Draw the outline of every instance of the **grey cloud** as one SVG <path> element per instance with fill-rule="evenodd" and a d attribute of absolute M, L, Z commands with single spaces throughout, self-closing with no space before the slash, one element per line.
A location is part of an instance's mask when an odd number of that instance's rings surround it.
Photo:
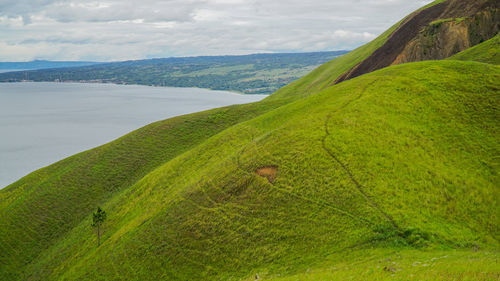
<path fill-rule="evenodd" d="M 26 25 L 31 23 L 31 15 L 37 13 L 41 12 L 49 6 L 57 2 L 66 2 L 68 1 L 61 0 L 57 1 L 53 0 L 14 0 L 16 1 L 8 0 L 0 0 L 0 16 L 13 17 L 21 17 Z"/>
<path fill-rule="evenodd" d="M 96 1 L 60 0 L 8 1 L 0 0 L 0 60 L 29 60 L 34 58 L 53 59 L 84 59 L 117 60 L 159 57 L 194 55 L 240 54 L 260 52 L 293 51 L 311 51 L 352 49 L 372 39 L 410 12 L 431 1 L 397 0 L 287 0 L 121 0 Z"/>
<path fill-rule="evenodd" d="M 140 20 L 146 22 L 169 21 L 187 21 L 192 19 L 192 15 L 196 6 L 201 4 L 201 1 L 191 0 L 150 1 L 151 0 L 139 1 L 116 1 L 78 3 L 74 2 L 56 3 L 50 6 L 44 13 L 44 15 L 55 20 L 63 22 L 71 22 L 75 21 L 86 22 L 132 21 Z"/>

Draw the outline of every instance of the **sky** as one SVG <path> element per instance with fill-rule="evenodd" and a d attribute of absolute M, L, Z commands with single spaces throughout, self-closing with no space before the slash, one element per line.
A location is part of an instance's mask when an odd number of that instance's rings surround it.
<path fill-rule="evenodd" d="M 55 0 L 0 0 L 0 61 L 28 61 L 36 59 L 59 60 L 114 61 L 180 56 L 221 55 L 232 55 L 256 53 L 349 50 L 359 46 L 373 39 L 408 14 L 431 1 L 421 0 L 109 0 L 105 1 Z"/>

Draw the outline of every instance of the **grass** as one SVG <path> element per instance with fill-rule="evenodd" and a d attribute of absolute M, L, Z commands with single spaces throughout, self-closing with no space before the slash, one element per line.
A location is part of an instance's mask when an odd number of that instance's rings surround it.
<path fill-rule="evenodd" d="M 101 147 L 76 155 L 33 173 L 0 191 L 0 238 L 0 260 L 3 265 L 0 269 L 1 275 L 14 280 L 19 273 L 20 266 L 33 259 L 45 248 L 86 217 L 96 206 L 105 202 L 146 175 L 159 165 L 194 147 L 213 135 L 237 123 L 257 116 L 279 105 L 276 101 L 263 104 L 238 105 L 174 118 L 149 125 Z M 20 251 L 25 254 L 13 254 Z"/>
<path fill-rule="evenodd" d="M 453 56 L 448 59 L 452 60 L 475 61 L 492 64 L 500 65 L 500 34 L 497 34 L 496 36 L 489 40 L 475 46 Z"/>
<path fill-rule="evenodd" d="M 303 97 L 302 91 L 306 86 L 308 95 L 318 92 L 329 86 L 336 77 L 344 72 L 361 60 L 360 55 L 367 56 L 381 44 L 389 32 L 369 44 L 370 48 L 360 48 L 354 54 L 339 58 L 304 77 L 260 103 L 249 105 L 234 106 L 162 121 L 145 127 L 104 146 L 77 155 L 35 172 L 4 189 L 0 193 L 0 213 L 4 218 L 0 223 L 0 263 L 5 264 L 0 269 L 0 274 L 14 280 L 21 275 L 23 266 L 30 263 L 47 247 L 62 237 L 98 205 L 103 203 L 133 184 L 160 165 L 201 143 L 211 136 L 242 121 L 250 119 L 270 110 Z M 46 220 L 47 216 L 58 219 Z M 315 85 L 307 85 L 313 80 Z M 342 64 L 348 64 L 337 70 Z M 27 225 L 25 221 L 34 222 Z"/>
<path fill-rule="evenodd" d="M 364 249 L 355 251 L 347 252 L 342 260 L 329 261 L 331 265 L 324 265 L 320 268 L 310 268 L 303 272 L 287 276 L 262 276 L 266 280 L 286 281 L 305 280 L 327 281 L 342 280 L 416 280 L 428 281 L 441 280 L 484 281 L 500 279 L 500 264 L 497 252 L 480 251 L 476 252 L 468 250 L 436 251 L 398 250 L 370 249 Z"/>
<path fill-rule="evenodd" d="M 315 69 L 308 75 L 280 89 L 268 98 L 272 100 L 283 99 L 290 99 L 292 100 L 308 96 L 328 87 L 332 86 L 338 77 L 365 59 L 384 44 L 390 34 L 398 27 L 401 22 L 399 22 L 371 42 L 360 47 Z"/>
<path fill-rule="evenodd" d="M 162 164 L 206 141 L 210 137 L 236 124 L 253 118 L 301 97 L 300 96 L 279 100 L 267 99 L 259 103 L 232 106 L 174 118 L 149 125 L 101 147 L 84 152 L 34 172 L 0 191 L 0 265 L 0 276 L 12 281 L 22 277 L 26 267 L 51 245 L 55 243 L 81 222 L 97 205 L 101 205 L 122 192 Z"/>
<path fill-rule="evenodd" d="M 160 166 L 133 185 L 106 201 L 103 206 L 109 215 L 101 246 L 97 248 L 89 216 L 56 241 L 26 268 L 25 279 L 98 280 L 116 279 L 145 280 L 171 279 L 178 280 L 226 280 L 243 278 L 259 272 L 272 276 L 297 274 L 323 259 L 332 260 L 333 264 L 352 263 L 357 259 L 344 260 L 344 255 L 351 249 L 374 247 L 374 256 L 391 257 L 392 252 L 410 253 L 400 266 L 425 258 L 424 250 L 431 258 L 455 250 L 465 253 L 477 247 L 494 254 L 484 261 L 498 258 L 500 192 L 495 184 L 499 181 L 498 162 L 500 133 L 497 126 L 499 117 L 500 68 L 486 64 L 449 61 L 420 63 L 395 66 L 345 82 L 305 99 L 301 99 L 229 128 Z M 484 267 L 475 262 L 476 268 L 456 268 L 457 274 L 472 274 L 477 270 L 487 270 L 485 276 L 493 276 L 499 268 L 493 265 Z M 272 184 L 255 173 L 256 168 L 278 166 L 277 176 Z M 432 267 L 436 278 L 445 274 L 454 262 Z M 366 276 L 366 272 L 352 268 L 344 276 Z"/>
<path fill-rule="evenodd" d="M 430 7 L 446 1 L 449 1 L 447 0 L 437 0 L 435 1 L 434 1 L 430 3 L 419 9 L 419 11 Z"/>
<path fill-rule="evenodd" d="M 228 107 L 174 118 L 149 125 L 108 144 L 74 156 L 31 174 L 0 192 L 0 280 L 238 280 L 259 275 L 267 279 L 288 280 L 342 280 L 349 279 L 410 280 L 496 279 L 499 271 L 500 222 L 500 143 L 500 67 L 484 63 L 448 60 L 393 66 L 332 86 L 337 77 L 368 56 L 383 43 L 395 26 L 374 41 L 323 66 L 258 103 Z M 90 222 L 92 212 L 98 204 L 109 214 L 104 226 L 101 247 L 96 247 L 96 236 Z M 266 166 L 277 170 L 272 181 L 255 173 Z M 492 46 L 488 40 L 480 50 L 489 51 Z"/>
<path fill-rule="evenodd" d="M 447 18 L 443 19 L 439 19 L 434 21 L 429 24 L 431 26 L 438 26 L 443 23 L 455 21 L 455 19 L 453 18 Z"/>

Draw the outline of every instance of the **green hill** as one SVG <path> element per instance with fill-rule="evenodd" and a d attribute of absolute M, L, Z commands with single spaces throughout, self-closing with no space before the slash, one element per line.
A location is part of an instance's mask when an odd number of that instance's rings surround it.
<path fill-rule="evenodd" d="M 493 38 L 473 47 L 455 55 L 449 58 L 449 59 L 453 60 L 474 61 L 498 65 L 500 65 L 500 34 L 498 34 Z"/>
<path fill-rule="evenodd" d="M 327 64 L 258 103 L 234 106 L 179 117 L 151 124 L 104 146 L 79 154 L 33 173 L 0 191 L 0 280 L 234 280 L 259 278 L 282 280 L 458 280 L 494 280 L 500 278 L 500 185 L 500 125 L 500 66 L 482 63 L 450 60 L 403 64 L 386 68 L 334 85 L 338 77 L 368 57 L 385 43 L 399 24 L 372 42 Z M 108 213 L 100 248 L 91 223 L 91 213 L 99 204 Z M 483 43 L 477 47 L 489 52 L 497 46 Z"/>
<path fill-rule="evenodd" d="M 498 249 L 499 218 L 498 161 L 495 157 L 500 152 L 498 124 L 500 111 L 490 105 L 499 103 L 500 71 L 499 67 L 473 63 L 451 62 L 431 62 L 393 67 L 346 82 L 311 97 L 280 108 L 226 130 L 156 169 L 131 187 L 103 204 L 110 216 L 101 247 L 97 248 L 89 215 L 52 245 L 28 267 L 29 277 L 36 279 L 85 279 L 92 280 L 129 278 L 140 280 L 177 279 L 213 279 L 292 272 L 327 257 L 332 260 L 347 249 L 363 251 L 365 246 L 377 251 L 408 251 L 415 248 L 436 249 L 485 247 L 488 251 Z M 277 169 L 276 178 L 268 180 L 255 172 L 265 167 Z"/>

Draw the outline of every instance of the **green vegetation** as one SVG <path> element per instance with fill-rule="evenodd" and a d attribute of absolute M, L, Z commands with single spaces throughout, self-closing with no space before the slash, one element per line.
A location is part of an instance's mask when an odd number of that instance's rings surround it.
<path fill-rule="evenodd" d="M 98 246 L 100 246 L 100 236 L 101 234 L 100 229 L 107 217 L 106 212 L 99 207 L 98 207 L 96 211 L 96 212 L 93 213 L 92 227 L 97 227 Z"/>
<path fill-rule="evenodd" d="M 337 78 L 367 58 L 375 51 L 379 48 L 386 42 L 388 37 L 397 29 L 404 20 L 404 19 L 394 25 L 374 40 L 338 58 L 324 64 L 314 70 L 308 75 L 280 89 L 268 98 L 271 99 L 289 99 L 293 100 L 307 96 L 318 92 L 326 88 L 334 85 Z M 446 1 L 447 0 L 437 0 L 418 10 L 421 10 Z"/>
<path fill-rule="evenodd" d="M 340 75 L 367 57 L 383 44 L 397 25 L 376 40 L 319 68 L 258 103 L 233 106 L 178 117 L 151 124 L 108 144 L 76 155 L 33 173 L 0 191 L 0 277 L 7 280 L 254 280 L 256 275 L 267 280 L 492 280 L 500 278 L 500 142 L 500 67 L 492 64 L 454 60 L 423 62 L 392 66 L 333 86 Z M 106 209 L 108 216 L 100 247 L 94 247 L 97 241 L 92 228 L 92 213 L 96 204 Z M 489 41 L 480 45 L 482 52 L 458 54 L 472 61 L 475 53 L 487 54 L 495 45 Z"/>
<path fill-rule="evenodd" d="M 37 70 L 6 73 L 0 74 L 0 82 L 37 81 L 96 82 L 103 83 L 134 84 L 157 86 L 192 87 L 207 88 L 217 90 L 227 90 L 250 94 L 270 94 L 293 81 L 305 75 L 318 66 L 348 52 L 345 51 L 335 51 L 333 52 L 297 53 L 283 54 L 263 54 L 240 56 L 225 56 L 174 58 L 145 60 L 110 63 L 81 67 Z"/>
<path fill-rule="evenodd" d="M 500 65 L 500 34 L 498 34 L 491 39 L 455 55 L 449 58 L 451 60 L 476 61 L 491 64 Z"/>
<path fill-rule="evenodd" d="M 377 252 L 413 253 L 404 262 L 417 261 L 423 256 L 411 249 L 425 249 L 429 256 L 441 255 L 448 248 L 498 250 L 500 191 L 494 186 L 499 179 L 498 171 L 499 137 L 498 124 L 500 110 L 490 105 L 498 104 L 500 85 L 500 67 L 477 63 L 448 61 L 410 64 L 392 67 L 345 82 L 305 99 L 301 99 L 229 128 L 167 162 L 103 203 L 110 216 L 101 246 L 96 250 L 87 216 L 54 242 L 28 265 L 23 278 L 46 279 L 143 279 L 222 279 L 239 278 L 258 273 L 262 276 L 299 273 L 325 257 L 332 260 L 341 259 L 348 248 L 361 256 L 367 244 Z M 254 172 L 258 167 L 277 167 L 277 175 L 272 184 Z M 486 271 L 485 276 L 493 276 L 499 267 L 478 267 Z M 439 277 L 439 266 L 434 273 Z"/>
<path fill-rule="evenodd" d="M 467 17 L 460 17 L 458 18 L 451 18 L 441 19 L 434 21 L 429 24 L 431 26 L 438 26 L 442 24 L 443 23 L 450 22 L 454 22 L 455 24 L 459 24 L 467 19 Z"/>
<path fill-rule="evenodd" d="M 393 26 L 381 35 L 371 42 L 360 47 L 336 59 L 324 64 L 316 69 L 310 74 L 295 82 L 282 88 L 268 98 L 270 99 L 295 99 L 304 97 L 313 94 L 334 84 L 338 77 L 365 59 L 384 44 L 390 34 L 398 27 L 401 21 Z"/>
<path fill-rule="evenodd" d="M 10 280 L 16 280 L 22 272 L 19 268 L 33 260 L 40 252 L 56 241 L 84 219 L 88 218 L 86 229 L 90 224 L 90 215 L 96 205 L 101 205 L 123 190 L 129 187 L 160 165 L 195 147 L 208 138 L 240 122 L 253 118 L 282 104 L 280 101 L 255 104 L 237 105 L 174 118 L 154 123 L 110 143 L 89 151 L 78 154 L 29 175 L 0 191 L 0 265 L 0 275 Z"/>
<path fill-rule="evenodd" d="M 19 268 L 37 257 L 40 252 L 62 236 L 85 218 L 95 205 L 101 204 L 132 185 L 160 165 L 195 147 L 212 136 L 236 124 L 256 117 L 278 107 L 303 97 L 303 90 L 307 86 L 307 94 L 317 93 L 330 85 L 336 78 L 331 72 L 338 76 L 350 66 L 345 66 L 337 71 L 334 67 L 342 67 L 341 63 L 352 65 L 363 59 L 360 55 L 366 56 L 384 41 L 390 30 L 369 45 L 371 48 L 359 48 L 356 53 L 338 58 L 341 62 L 324 66 L 291 84 L 260 103 L 244 105 L 238 105 L 174 118 L 152 124 L 129 134 L 113 142 L 87 152 L 81 153 L 31 174 L 0 191 L 0 213 L 5 219 L 0 222 L 0 254 L 0 262 L 6 265 L 0 271 L 4 275 L 16 280 L 20 273 Z M 45 210 L 50 210 L 49 216 L 57 219 L 49 221 L 43 221 L 46 216 L 40 216 Z M 35 243 L 27 243 L 20 244 L 16 241 L 38 241 Z M 22 221 L 37 222 L 33 225 L 25 225 Z M 308 87 L 309 81 L 314 81 L 313 87 Z M 11 255 L 22 251 L 25 255 Z M 22 206 L 31 206 L 28 211 Z M 64 187 L 63 191 L 55 187 Z M 58 217 L 54 214 L 65 214 Z"/>
<path fill-rule="evenodd" d="M 451 18 L 445 18 L 447 19 L 442 19 L 436 20 L 430 23 L 429 25 L 432 26 L 438 26 L 442 24 L 443 23 L 455 21 L 455 19 Z"/>
<path fill-rule="evenodd" d="M 323 281 L 364 280 L 417 280 L 424 281 L 447 280 L 475 281 L 486 280 L 500 280 L 500 274 L 498 260 L 498 252 L 481 251 L 477 252 L 464 250 L 442 251 L 426 251 L 408 250 L 400 251 L 364 249 L 361 251 L 347 251 L 342 259 L 329 261 L 330 265 L 320 268 L 309 269 L 304 272 L 284 277 L 270 276 L 265 280 L 288 281 L 308 280 Z"/>

